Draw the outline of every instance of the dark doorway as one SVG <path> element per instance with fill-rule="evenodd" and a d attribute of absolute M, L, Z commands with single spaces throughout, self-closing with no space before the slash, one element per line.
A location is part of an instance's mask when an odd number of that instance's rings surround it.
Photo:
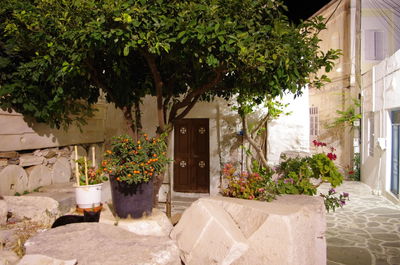
<path fill-rule="evenodd" d="M 400 168 L 399 162 L 400 158 L 400 111 L 394 111 L 391 113 L 392 129 L 392 144 L 391 167 L 391 192 L 395 195 L 399 196 L 399 184 L 400 176 L 399 178 Z"/>
<path fill-rule="evenodd" d="M 180 192 L 209 193 L 209 173 L 210 169 L 209 164 L 209 119 L 182 119 L 175 123 L 174 130 L 174 184 L 173 182 L 174 191 Z"/>

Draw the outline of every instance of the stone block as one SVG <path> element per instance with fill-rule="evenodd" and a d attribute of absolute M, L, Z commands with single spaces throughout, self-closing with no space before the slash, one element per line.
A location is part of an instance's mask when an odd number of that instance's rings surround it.
<path fill-rule="evenodd" d="M 175 227 L 171 233 L 172 238 L 176 238 L 178 245 L 183 253 L 183 261 L 191 260 L 189 264 L 234 264 L 238 265 L 245 264 L 313 265 L 326 264 L 325 215 L 325 210 L 322 198 L 303 195 L 285 195 L 272 202 L 264 202 L 222 197 L 202 198 L 185 211 L 180 221 Z M 229 235 L 232 231 L 243 236 L 242 242 L 247 244 L 248 250 L 237 254 L 237 258 L 222 262 L 215 258 L 213 249 L 209 249 L 216 241 L 220 241 L 224 233 Z M 210 229 L 215 219 L 221 224 L 220 220 L 224 220 L 224 228 L 216 229 Z M 196 252 L 202 253 L 203 257 L 199 256 Z M 222 230 L 227 228 L 227 232 Z"/>
<path fill-rule="evenodd" d="M 35 152 L 33 154 L 36 156 L 42 156 L 48 159 L 56 156 L 58 151 L 58 148 L 52 148 L 48 149 L 45 149 L 33 151 Z"/>
<path fill-rule="evenodd" d="M 0 152 L 0 158 L 8 158 L 6 159 L 13 158 L 17 158 L 19 157 L 19 153 L 18 152 L 14 152 L 12 151 L 10 152 Z"/>
<path fill-rule="evenodd" d="M 26 189 L 27 191 L 28 183 L 28 179 L 27 174 L 24 169 L 20 166 L 14 165 L 8 165 L 0 171 L 0 194 L 3 195 L 13 195 L 18 192 L 18 193 L 22 194 Z"/>
<path fill-rule="evenodd" d="M 0 197 L 0 225 L 2 225 L 6 224 L 7 220 L 7 214 L 8 210 L 6 201 Z"/>
<path fill-rule="evenodd" d="M 63 260 L 57 259 L 43 255 L 39 254 L 34 254 L 30 255 L 26 255 L 22 257 L 22 258 L 17 265 L 73 265 L 77 264 L 77 260 L 75 259 L 67 260 Z"/>
<path fill-rule="evenodd" d="M 167 237 L 143 236 L 128 232 L 122 228 L 111 225 L 100 223 L 75 223 L 48 230 L 31 237 L 25 244 L 26 252 L 27 255 L 36 254 L 41 254 L 64 260 L 76 259 L 79 264 L 125 265 L 138 264 L 167 265 L 181 265 L 181 261 L 179 257 L 179 251 L 175 242 Z"/>
<path fill-rule="evenodd" d="M 58 207 L 59 203 L 55 200 L 51 198 L 47 197 L 31 196 L 3 196 L 7 204 L 8 210 L 12 215 L 12 217 L 18 220 L 27 219 L 33 222 L 41 223 L 41 224 L 50 226 L 54 221 L 60 214 Z"/>
<path fill-rule="evenodd" d="M 25 169 L 28 174 L 28 190 L 31 191 L 39 187 L 50 185 L 51 185 L 52 181 L 52 177 L 51 170 L 47 167 L 43 165 L 38 165 Z"/>
<path fill-rule="evenodd" d="M 228 214 L 221 206 L 210 201 L 200 199 L 192 204 L 183 214 L 178 224 L 173 229 L 170 237 L 176 240 L 181 251 L 181 258 L 186 265 L 195 264 L 230 264 L 243 255 L 247 250 L 249 246 L 246 238 L 232 219 Z"/>
<path fill-rule="evenodd" d="M 55 184 L 63 183 L 67 183 L 69 182 L 71 177 L 71 172 L 72 174 L 70 163 L 68 159 L 64 157 L 59 157 L 56 161 L 53 166 L 52 183 Z"/>
<path fill-rule="evenodd" d="M 19 165 L 23 167 L 33 166 L 35 165 L 39 165 L 43 163 L 45 158 L 32 155 L 21 155 L 19 159 Z"/>
<path fill-rule="evenodd" d="M 154 208 L 152 211 L 152 215 L 144 217 L 137 219 L 133 219 L 129 218 L 125 219 L 115 218 L 107 204 L 103 204 L 103 210 L 102 210 L 99 222 L 107 224 L 114 225 L 139 235 L 160 236 L 169 236 L 172 229 L 172 225 L 170 221 L 166 215 L 161 210 Z"/>

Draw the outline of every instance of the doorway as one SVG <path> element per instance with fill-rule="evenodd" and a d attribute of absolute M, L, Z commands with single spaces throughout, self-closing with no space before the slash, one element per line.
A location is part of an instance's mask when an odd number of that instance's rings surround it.
<path fill-rule="evenodd" d="M 400 169 L 399 161 L 400 157 L 400 110 L 398 111 L 394 111 L 391 113 L 392 131 L 392 144 L 391 167 L 391 192 L 398 197 L 399 195 L 399 191 Z"/>
<path fill-rule="evenodd" d="M 209 193 L 210 174 L 209 157 L 209 119 L 183 119 L 176 122 L 174 128 L 174 180 L 173 187 L 174 191 L 179 192 L 204 193 Z"/>

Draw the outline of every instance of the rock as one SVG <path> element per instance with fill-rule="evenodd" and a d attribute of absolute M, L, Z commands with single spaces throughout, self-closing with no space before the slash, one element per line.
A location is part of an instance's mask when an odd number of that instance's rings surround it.
<path fill-rule="evenodd" d="M 303 195 L 285 195 L 270 203 L 257 201 L 221 197 L 203 198 L 192 204 L 183 214 L 181 219 L 171 232 L 171 237 L 177 240 L 178 245 L 182 252 L 182 258 L 185 264 L 262 264 L 297 265 L 326 264 L 325 215 L 325 210 L 322 198 Z M 229 251 L 232 247 L 234 238 L 242 244 L 248 246 L 247 252 L 242 249 L 232 252 L 236 254 L 235 258 L 227 259 Z"/>
<path fill-rule="evenodd" d="M 8 211 L 12 213 L 12 216 L 16 218 L 21 220 L 25 218 L 33 222 L 41 223 L 41 224 L 50 226 L 54 221 L 60 214 L 58 207 L 59 205 L 57 201 L 53 199 L 48 197 L 30 196 L 5 196 L 4 198 L 7 203 L 8 207 Z"/>
<path fill-rule="evenodd" d="M 0 167 L 4 167 L 8 165 L 8 159 L 0 159 Z"/>
<path fill-rule="evenodd" d="M 57 160 L 57 158 L 55 157 L 51 157 L 53 158 L 46 159 L 46 163 L 49 164 L 54 164 Z"/>
<path fill-rule="evenodd" d="M 119 227 L 139 235 L 160 236 L 169 236 L 172 229 L 172 225 L 167 216 L 161 210 L 154 208 L 151 216 L 144 217 L 137 219 L 130 219 L 132 218 L 124 219 L 116 219 L 113 215 L 108 205 L 105 204 L 101 213 L 100 221 L 98 222 L 112 225 L 116 225 Z"/>
<path fill-rule="evenodd" d="M 11 158 L 9 159 L 8 160 L 8 165 L 19 165 L 19 158 Z"/>
<path fill-rule="evenodd" d="M 0 250 L 0 265 L 12 265 L 17 263 L 19 259 L 19 258 L 15 252 L 11 251 L 4 250 Z"/>
<path fill-rule="evenodd" d="M 52 177 L 51 172 L 49 168 L 43 165 L 36 165 L 25 170 L 28 174 L 28 190 L 31 191 L 39 187 L 50 185 L 51 185 L 52 181 Z"/>
<path fill-rule="evenodd" d="M 62 183 L 66 183 L 70 181 L 71 175 L 71 168 L 70 163 L 68 159 L 64 157 L 59 157 L 53 166 L 53 170 L 52 183 L 55 184 Z"/>
<path fill-rule="evenodd" d="M 0 246 L 6 247 L 4 248 L 6 249 L 12 249 L 13 246 L 17 245 L 18 240 L 19 238 L 16 229 L 4 229 L 0 230 Z"/>
<path fill-rule="evenodd" d="M 0 158 L 17 158 L 19 157 L 19 153 L 15 152 L 0 152 Z"/>
<path fill-rule="evenodd" d="M 210 201 L 198 200 L 191 205 L 184 213 L 178 225 L 175 226 L 171 233 L 171 238 L 176 240 L 181 251 L 181 258 L 186 265 L 197 264 L 230 264 L 246 252 L 249 246 L 245 237 L 229 215 L 221 206 Z"/>
<path fill-rule="evenodd" d="M 33 166 L 35 165 L 39 165 L 43 163 L 45 158 L 32 155 L 21 155 L 19 159 L 19 165 L 23 167 Z"/>
<path fill-rule="evenodd" d="M 75 223 L 48 230 L 31 237 L 25 244 L 26 254 L 44 254 L 59 259 L 67 260 L 72 259 L 77 259 L 78 264 L 95 264 L 112 265 L 117 264 L 122 265 L 129 264 L 180 265 L 179 252 L 175 242 L 166 237 L 142 236 L 134 234 L 116 226 L 99 223 Z"/>
<path fill-rule="evenodd" d="M 57 155 L 58 149 L 59 148 L 53 148 L 49 149 L 37 150 L 33 153 L 33 155 L 38 156 L 42 156 L 48 159 L 49 158 L 55 157 Z"/>
<path fill-rule="evenodd" d="M 0 225 L 2 225 L 6 224 L 7 220 L 7 214 L 8 210 L 6 201 L 0 197 Z"/>
<path fill-rule="evenodd" d="M 0 194 L 3 195 L 13 195 L 18 192 L 18 193 L 22 194 L 25 190 L 27 190 L 28 183 L 28 179 L 27 174 L 24 169 L 20 166 L 14 165 L 8 165 L 8 166 L 1 170 L 0 173 Z"/>
<path fill-rule="evenodd" d="M 73 265 L 77 264 L 77 260 L 75 259 L 67 260 L 63 260 L 57 259 L 43 255 L 38 254 L 35 254 L 31 255 L 26 255 L 22 257 L 22 258 L 17 265 Z"/>

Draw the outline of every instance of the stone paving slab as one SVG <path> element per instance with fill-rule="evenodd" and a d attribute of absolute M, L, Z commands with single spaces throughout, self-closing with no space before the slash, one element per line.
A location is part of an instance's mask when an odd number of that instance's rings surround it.
<path fill-rule="evenodd" d="M 327 230 L 326 234 L 327 242 L 328 265 L 396 265 L 400 264 L 400 206 L 395 204 L 381 196 L 373 195 L 371 189 L 363 183 L 347 181 L 335 190 L 338 192 L 348 192 L 350 195 L 350 199 L 343 208 L 327 214 Z M 329 185 L 322 185 L 319 190 L 320 192 L 327 193 Z"/>

